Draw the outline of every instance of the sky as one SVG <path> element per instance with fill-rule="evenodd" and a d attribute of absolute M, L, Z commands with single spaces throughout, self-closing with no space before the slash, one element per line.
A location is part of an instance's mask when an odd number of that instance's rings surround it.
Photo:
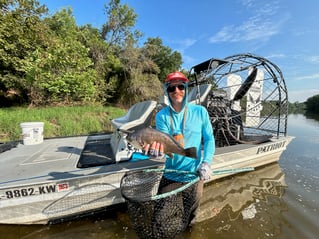
<path fill-rule="evenodd" d="M 188 69 L 195 65 L 212 58 L 222 58 L 243 53 L 249 53 L 264 57 L 278 66 L 282 71 L 288 90 L 289 102 L 304 102 L 310 97 L 319 93 L 319 1 L 315 0 L 227 0 L 221 1 L 203 0 L 121 0 L 121 4 L 127 4 L 137 15 L 136 29 L 143 33 L 141 45 L 150 37 L 160 37 L 163 41 L 163 45 L 181 53 L 183 61 L 183 68 Z M 71 7 L 76 21 L 79 26 L 89 24 L 99 29 L 107 20 L 103 7 L 110 2 L 106 0 L 37 0 L 48 7 L 51 15 L 65 7 Z"/>

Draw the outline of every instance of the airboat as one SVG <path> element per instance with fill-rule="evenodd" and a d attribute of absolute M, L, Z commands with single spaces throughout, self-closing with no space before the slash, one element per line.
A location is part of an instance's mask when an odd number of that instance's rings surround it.
<path fill-rule="evenodd" d="M 150 100 L 134 104 L 124 116 L 111 120 L 115 132 L 106 134 L 56 138 L 45 138 L 42 143 L 27 145 L 21 142 L 0 144 L 0 161 L 2 166 L 0 170 L 0 224 L 45 224 L 63 221 L 105 210 L 113 205 L 120 205 L 125 202 L 120 192 L 120 181 L 124 174 L 129 171 L 163 167 L 165 161 L 149 159 L 127 142 L 123 130 L 134 130 L 145 127 L 151 126 L 154 115 L 157 110 L 165 105 L 165 101 L 156 101 Z M 287 135 L 288 93 L 283 76 L 279 68 L 273 63 L 262 57 L 249 54 L 238 54 L 222 59 L 213 58 L 192 67 L 189 73 L 190 84 L 189 103 L 200 104 L 207 108 L 214 130 L 216 149 L 212 166 L 213 174 L 210 181 L 214 180 L 272 163 L 278 161 L 282 153 L 294 137 Z"/>

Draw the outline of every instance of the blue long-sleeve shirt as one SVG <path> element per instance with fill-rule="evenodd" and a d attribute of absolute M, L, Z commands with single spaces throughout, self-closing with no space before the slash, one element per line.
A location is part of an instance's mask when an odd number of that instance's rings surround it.
<path fill-rule="evenodd" d="M 172 158 L 167 157 L 165 168 L 170 169 L 194 172 L 198 170 L 199 165 L 203 162 L 212 163 L 214 152 L 215 154 L 215 143 L 212 126 L 209 117 L 207 110 L 203 106 L 187 103 L 186 119 L 184 126 L 184 131 L 183 128 L 185 105 L 181 112 L 176 112 L 169 106 L 166 107 L 159 111 L 156 116 L 156 128 L 161 131 L 172 135 L 183 132 L 184 136 L 184 148 L 195 147 L 197 148 L 198 160 L 184 156 L 174 154 Z M 202 144 L 204 149 L 202 155 Z M 171 127 L 171 122 L 173 123 L 173 127 Z"/>

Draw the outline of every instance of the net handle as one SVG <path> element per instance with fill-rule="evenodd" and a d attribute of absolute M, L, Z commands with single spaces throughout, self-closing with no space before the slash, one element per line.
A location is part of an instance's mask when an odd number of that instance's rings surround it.
<path fill-rule="evenodd" d="M 143 172 L 165 172 L 163 173 L 167 172 L 171 172 L 185 174 L 191 174 L 195 176 L 199 176 L 200 175 L 196 172 L 186 171 L 179 170 L 169 169 L 158 168 L 154 168 L 152 169 L 144 169 Z"/>
<path fill-rule="evenodd" d="M 194 172 L 177 170 L 171 169 L 145 169 L 144 172 L 173 172 L 183 174 L 190 174 L 196 176 L 193 180 L 187 182 L 186 184 L 179 188 L 172 191 L 173 192 L 168 192 L 158 195 L 153 196 L 152 195 L 151 200 L 156 200 L 167 197 L 168 196 L 179 193 L 180 192 L 194 184 L 199 181 L 199 174 Z"/>
<path fill-rule="evenodd" d="M 199 176 L 196 177 L 196 178 L 190 181 L 186 184 L 179 188 L 174 190 L 171 192 L 164 193 L 159 195 L 152 196 L 151 199 L 152 200 L 156 200 L 167 197 L 168 196 L 179 193 L 180 192 L 194 184 L 199 181 Z"/>

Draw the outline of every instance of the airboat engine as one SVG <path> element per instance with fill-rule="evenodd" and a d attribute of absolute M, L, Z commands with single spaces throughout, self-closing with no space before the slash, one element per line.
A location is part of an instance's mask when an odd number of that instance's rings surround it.
<path fill-rule="evenodd" d="M 221 147 L 233 145 L 238 144 L 243 133 L 243 127 L 241 117 L 238 111 L 232 109 L 232 102 L 228 99 L 226 91 L 220 90 L 211 91 L 211 92 L 207 101 L 207 108 L 214 131 L 215 143 L 216 147 Z"/>

